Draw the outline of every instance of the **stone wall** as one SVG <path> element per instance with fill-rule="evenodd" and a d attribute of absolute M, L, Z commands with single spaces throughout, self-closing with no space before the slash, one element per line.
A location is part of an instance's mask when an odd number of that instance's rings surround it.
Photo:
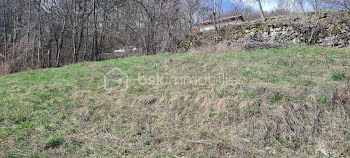
<path fill-rule="evenodd" d="M 350 45 L 350 13 L 344 9 L 339 11 L 325 11 L 317 14 L 313 13 L 309 13 L 269 18 L 265 21 L 259 21 L 249 22 L 238 25 L 224 27 L 220 29 L 220 40 L 225 41 L 252 43 L 264 43 L 274 45 L 305 43 L 312 45 L 315 44 L 333 47 L 346 47 Z M 214 40 L 214 33 L 212 30 L 207 32 L 198 32 L 193 36 L 190 39 L 191 46 L 199 46 L 203 44 Z"/>

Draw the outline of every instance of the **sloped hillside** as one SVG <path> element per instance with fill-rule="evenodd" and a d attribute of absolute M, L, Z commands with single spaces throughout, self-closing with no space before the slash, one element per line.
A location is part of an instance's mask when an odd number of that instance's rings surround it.
<path fill-rule="evenodd" d="M 60 68 L 31 71 L 13 74 L 0 77 L 0 155 L 6 157 L 132 157 L 138 156 L 159 157 L 227 157 L 231 156 L 244 157 L 297 157 L 350 157 L 350 69 L 350 52 L 344 49 L 334 49 L 296 45 L 284 48 L 252 51 L 213 53 L 192 53 L 154 56 L 120 59 L 101 62 L 83 63 Z M 125 72 L 128 77 L 128 86 L 126 91 L 106 90 L 109 85 L 104 86 L 104 81 L 111 79 L 103 75 L 119 75 L 124 73 L 109 73 L 117 70 Z M 192 79 L 199 79 L 209 77 L 227 76 L 231 78 L 233 82 L 199 82 L 188 82 Z M 182 84 L 173 80 L 173 76 L 185 78 L 186 82 Z M 172 79 L 157 83 L 153 82 L 158 76 Z"/>

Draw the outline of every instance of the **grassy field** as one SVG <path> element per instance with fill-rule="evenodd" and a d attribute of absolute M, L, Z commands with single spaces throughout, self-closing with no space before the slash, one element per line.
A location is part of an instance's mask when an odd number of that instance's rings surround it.
<path fill-rule="evenodd" d="M 283 156 L 324 157 L 350 157 L 350 73 L 350 54 L 347 50 L 302 46 L 297 45 L 279 49 L 235 52 L 209 53 L 189 53 L 130 58 L 78 64 L 60 68 L 39 70 L 0 76 L 0 157 L 144 157 L 258 157 L 279 157 Z M 143 85 L 138 82 L 139 73 L 143 76 L 189 76 L 198 78 L 208 76 L 228 76 L 234 78 L 233 84 L 221 84 L 181 85 L 173 83 L 155 85 L 149 84 Z M 117 67 L 128 75 L 129 85 L 127 91 L 107 91 L 104 87 L 104 74 Z"/>

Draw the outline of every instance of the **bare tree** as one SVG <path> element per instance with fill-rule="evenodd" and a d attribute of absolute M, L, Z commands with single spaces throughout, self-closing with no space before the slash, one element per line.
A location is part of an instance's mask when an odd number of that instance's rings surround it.
<path fill-rule="evenodd" d="M 7 56 L 8 40 L 8 29 L 7 14 L 8 10 L 7 12 L 8 8 L 7 10 L 8 3 L 7 5 L 7 0 L 4 0 L 3 3 L 2 7 L 3 11 L 3 21 L 4 37 L 4 50 L 3 54 L 5 62 L 7 60 Z"/>
<path fill-rule="evenodd" d="M 313 9 L 315 12 L 316 13 L 320 10 L 320 6 L 322 1 L 320 0 L 309 0 L 309 3 L 312 5 Z"/>
<path fill-rule="evenodd" d="M 344 8 L 348 10 L 350 10 L 350 0 L 324 0 L 324 3 L 328 4 L 328 6 L 330 6 L 332 8 Z"/>
<path fill-rule="evenodd" d="M 262 5 L 263 1 L 264 0 L 240 0 L 240 2 L 249 3 L 256 3 L 258 5 L 260 13 L 261 18 L 264 19 L 265 19 L 266 15 L 265 17 L 265 13 Z"/>
<path fill-rule="evenodd" d="M 271 12 L 270 10 L 269 16 L 275 16 L 286 15 L 290 14 L 293 10 L 294 8 L 293 1 L 287 0 L 278 0 L 278 3 L 276 8 L 274 8 Z"/>
<path fill-rule="evenodd" d="M 197 19 L 196 19 L 195 15 L 197 14 L 197 16 L 199 15 L 199 11 L 201 6 L 200 0 L 186 0 L 182 10 L 183 11 L 185 15 L 182 17 L 187 20 L 188 26 L 188 30 L 190 33 L 194 25 L 195 21 L 195 20 L 199 20 L 198 19 L 198 16 Z"/>
<path fill-rule="evenodd" d="M 295 0 L 293 1 L 294 3 L 295 8 L 300 8 L 302 12 L 306 13 L 305 12 L 305 0 Z"/>
<path fill-rule="evenodd" d="M 223 16 L 232 16 L 243 15 L 245 20 L 249 20 L 248 21 L 259 19 L 261 17 L 259 12 L 254 9 L 250 6 L 238 5 L 233 5 L 228 13 L 225 13 L 227 14 Z"/>
<path fill-rule="evenodd" d="M 217 19 L 217 10 L 216 5 L 217 7 L 216 0 L 213 0 L 213 18 L 215 30 L 215 42 L 218 42 L 219 38 L 218 28 L 217 25 L 217 21 L 216 23 Z"/>

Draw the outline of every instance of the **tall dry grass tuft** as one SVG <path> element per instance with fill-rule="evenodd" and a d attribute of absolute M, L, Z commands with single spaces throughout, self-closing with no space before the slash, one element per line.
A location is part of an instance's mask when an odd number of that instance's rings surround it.
<path fill-rule="evenodd" d="M 6 63 L 2 63 L 0 66 L 0 75 L 5 75 L 10 73 L 11 71 L 11 64 L 8 62 L 4 62 Z"/>
<path fill-rule="evenodd" d="M 201 52 L 214 53 L 228 52 L 229 51 L 239 52 L 243 50 L 244 50 L 244 46 L 242 44 L 228 41 L 224 41 L 217 44 L 213 43 L 207 43 L 202 45 L 201 47 L 195 48 L 190 49 L 190 52 L 194 52 L 201 53 Z"/>
<path fill-rule="evenodd" d="M 40 66 L 35 63 L 25 63 L 24 60 L 24 55 L 22 55 L 15 58 L 5 62 L 0 65 L 0 75 L 5 75 L 7 74 L 19 72 L 28 70 L 32 70 L 40 68 Z"/>
<path fill-rule="evenodd" d="M 34 49 L 31 43 L 35 41 L 28 41 L 25 39 L 21 39 L 20 42 L 8 48 L 8 50 L 7 61 L 2 62 L 0 65 L 0 75 L 4 75 L 12 73 L 24 71 L 29 70 L 37 69 L 41 67 L 37 61 L 37 57 L 35 56 L 30 56 L 29 53 L 34 51 Z M 0 55 L 0 60 L 6 58 L 2 55 Z"/>

